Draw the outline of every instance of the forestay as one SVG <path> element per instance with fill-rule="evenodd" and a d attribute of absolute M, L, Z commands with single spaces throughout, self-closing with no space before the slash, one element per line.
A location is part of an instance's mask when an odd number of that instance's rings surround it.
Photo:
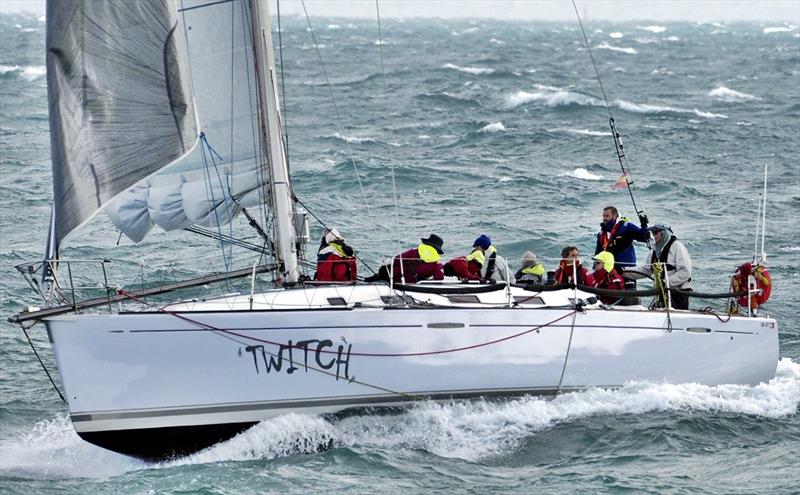
<path fill-rule="evenodd" d="M 178 0 L 179 29 L 188 58 L 192 89 L 202 137 L 198 146 L 182 159 L 131 187 L 108 206 L 107 211 L 115 226 L 135 242 L 142 240 L 155 224 L 167 231 L 181 229 L 191 225 L 214 226 L 228 224 L 244 207 L 267 203 L 268 172 L 261 167 L 259 139 L 257 76 L 253 52 L 253 19 L 247 0 L 212 2 L 205 0 Z M 152 143 L 142 142 L 142 148 L 149 148 Z"/>
<path fill-rule="evenodd" d="M 53 222 L 50 245 L 57 246 L 61 240 L 118 194 L 183 155 L 194 146 L 198 136 L 194 108 L 189 87 L 188 70 L 179 47 L 177 14 L 173 0 L 141 0 L 134 2 L 98 2 L 90 0 L 61 1 L 49 0 L 47 6 L 47 69 L 54 196 Z"/>

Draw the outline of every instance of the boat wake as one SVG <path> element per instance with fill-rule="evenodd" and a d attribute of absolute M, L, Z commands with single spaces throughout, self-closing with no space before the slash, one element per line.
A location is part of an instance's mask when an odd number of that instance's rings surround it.
<path fill-rule="evenodd" d="M 20 435 L 9 434 L 4 437 L 0 475 L 30 478 L 108 478 L 135 470 L 175 468 L 187 465 L 280 458 L 291 455 L 316 453 L 329 448 L 421 449 L 438 456 L 474 461 L 507 454 L 531 436 L 559 424 L 598 415 L 627 415 L 671 411 L 688 411 L 700 413 L 724 413 L 776 418 L 795 414 L 800 403 L 800 364 L 783 357 L 778 365 L 776 378 L 767 383 L 754 386 L 729 385 L 709 386 L 694 384 L 675 385 L 634 382 L 616 390 L 594 389 L 561 395 L 552 400 L 530 397 L 501 401 L 456 401 L 448 403 L 423 402 L 391 414 L 356 413 L 329 420 L 317 415 L 289 414 L 265 421 L 229 440 L 187 457 L 162 463 L 147 463 L 101 449 L 80 440 L 65 417 L 37 423 L 32 430 Z"/>

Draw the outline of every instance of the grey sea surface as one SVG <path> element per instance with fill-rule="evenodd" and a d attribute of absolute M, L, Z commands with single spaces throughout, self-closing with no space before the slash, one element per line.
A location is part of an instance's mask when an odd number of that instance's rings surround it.
<path fill-rule="evenodd" d="M 588 23 L 587 34 L 626 147 L 640 199 L 652 222 L 668 222 L 693 255 L 695 288 L 711 292 L 725 291 L 734 268 L 752 256 L 763 165 L 769 164 L 770 178 L 765 245 L 775 290 L 763 311 L 778 319 L 781 350 L 776 379 L 756 386 L 632 383 L 619 390 L 590 390 L 547 400 L 533 398 L 417 405 L 393 414 L 356 414 L 334 419 L 297 413 L 266 421 L 235 438 L 190 457 L 162 463 L 145 463 L 80 441 L 19 328 L 5 318 L 38 301 L 12 266 L 41 258 L 49 219 L 51 188 L 43 19 L 26 15 L 0 16 L 0 395 L 0 493 L 204 493 L 452 493 L 797 493 L 800 485 L 800 228 L 800 36 L 797 25 Z M 326 83 L 305 19 L 282 19 L 285 103 L 292 177 L 297 196 L 328 223 L 337 227 L 371 266 L 433 232 L 445 239 L 446 257 L 466 253 L 475 237 L 486 232 L 516 269 L 523 250 L 535 251 L 551 270 L 562 246 L 575 243 L 585 253 L 592 251 L 602 208 L 611 203 L 633 216 L 627 192 L 611 189 L 620 174 L 607 124 L 608 115 L 577 24 L 431 20 L 383 21 L 383 45 L 378 45 L 375 21 L 311 18 L 331 88 Z M 221 248 L 205 238 L 156 230 L 137 246 L 121 238 L 102 213 L 67 239 L 62 254 L 70 258 L 109 258 L 111 282 L 127 287 L 197 276 L 225 268 Z M 49 369 L 56 369 L 41 325 L 30 332 Z M 254 253 L 234 249 L 225 256 L 231 267 L 248 267 L 256 260 Z M 256 239 L 241 218 L 231 227 L 238 236 Z M 399 218 L 395 218 L 391 171 L 394 167 Z M 332 449 L 314 453 L 314 446 L 331 441 Z M 722 310 L 720 301 L 693 302 Z M 312 238 L 318 238 L 322 227 L 313 223 Z M 380 47 L 385 59 L 385 81 L 381 71 Z M 232 282 L 220 293 L 241 287 Z"/>

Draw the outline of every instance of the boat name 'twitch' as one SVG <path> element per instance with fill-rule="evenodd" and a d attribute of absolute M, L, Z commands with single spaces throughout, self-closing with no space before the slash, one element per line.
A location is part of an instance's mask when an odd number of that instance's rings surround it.
<path fill-rule="evenodd" d="M 337 380 L 341 378 L 352 381 L 349 371 L 349 364 L 352 345 L 345 342 L 346 346 L 342 344 L 338 345 L 336 356 L 326 360 L 324 354 L 332 355 L 333 351 L 324 351 L 328 347 L 333 347 L 333 341 L 328 339 L 320 340 L 312 339 L 294 342 L 290 340 L 285 344 L 279 344 L 277 353 L 268 352 L 263 345 L 251 345 L 244 348 L 245 353 L 251 353 L 256 373 L 260 375 L 259 360 L 260 356 L 267 374 L 273 372 L 281 372 L 284 364 L 284 353 L 287 353 L 288 367 L 284 368 L 287 374 L 291 374 L 300 369 L 307 373 L 309 369 L 309 354 L 312 354 L 317 367 L 312 366 L 312 371 L 329 370 L 336 366 L 335 376 Z M 300 350 L 303 354 L 302 362 L 294 359 L 293 350 Z M 239 348 L 238 356 L 243 357 L 242 348 Z"/>

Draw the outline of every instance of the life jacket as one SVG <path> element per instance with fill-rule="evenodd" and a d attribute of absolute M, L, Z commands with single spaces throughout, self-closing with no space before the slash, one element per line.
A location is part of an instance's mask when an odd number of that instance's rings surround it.
<path fill-rule="evenodd" d="M 623 224 L 629 219 L 622 217 L 618 219 L 618 220 L 612 228 L 610 232 L 607 233 L 601 229 L 601 230 L 598 234 L 598 244 L 602 247 L 602 251 L 608 251 L 613 244 L 618 233 Z"/>
<path fill-rule="evenodd" d="M 349 282 L 357 280 L 357 266 L 356 259 L 352 256 L 348 256 L 343 247 L 337 242 L 332 242 L 318 252 L 318 258 L 317 271 L 314 278 L 319 281 Z"/>
<path fill-rule="evenodd" d="M 497 253 L 496 249 L 493 245 L 489 245 L 491 246 L 485 251 L 484 255 L 487 260 L 485 264 L 485 279 L 490 279 L 494 272 L 496 263 Z"/>
<path fill-rule="evenodd" d="M 577 281 L 571 281 L 573 273 L 573 268 L 567 265 L 566 261 L 562 260 L 559 266 L 559 268 L 555 273 L 555 281 L 557 285 L 566 285 L 571 283 L 575 283 L 578 285 L 593 285 L 593 279 L 586 268 L 579 265 L 577 267 Z"/>
<path fill-rule="evenodd" d="M 419 245 L 417 250 L 419 255 L 420 260 L 425 263 L 438 263 L 441 259 L 441 257 L 437 250 L 432 246 L 423 243 Z"/>
<path fill-rule="evenodd" d="M 545 272 L 544 268 L 542 264 L 536 264 L 535 266 L 527 267 L 522 269 L 521 272 L 524 274 L 528 274 L 538 276 L 543 276 Z"/>
<path fill-rule="evenodd" d="M 474 249 L 470 254 L 465 257 L 468 262 L 472 261 L 477 262 L 482 267 L 485 263 L 485 256 L 483 252 L 478 249 Z"/>
<path fill-rule="evenodd" d="M 772 283 L 771 276 L 766 267 L 762 265 L 757 265 L 754 269 L 751 263 L 746 263 L 737 268 L 731 279 L 731 288 L 733 292 L 748 292 L 749 276 L 752 275 L 755 280 L 755 287 L 752 288 L 761 291 L 750 295 L 751 310 L 754 310 L 767 301 L 771 295 Z M 748 301 L 746 293 L 738 299 L 739 307 L 747 307 Z"/>
<path fill-rule="evenodd" d="M 625 281 L 614 268 L 609 272 L 602 268 L 595 271 L 593 275 L 594 281 L 594 287 L 603 289 L 616 290 L 625 290 Z M 600 296 L 601 301 L 606 304 L 612 304 L 620 300 L 620 297 L 610 296 Z"/>
<path fill-rule="evenodd" d="M 663 264 L 668 271 L 673 271 L 677 268 L 673 265 L 667 263 L 668 255 L 672 245 L 677 239 L 673 234 L 663 248 L 659 257 L 657 261 Z M 652 250 L 650 257 L 650 265 L 653 265 L 656 261 L 655 250 Z"/>

